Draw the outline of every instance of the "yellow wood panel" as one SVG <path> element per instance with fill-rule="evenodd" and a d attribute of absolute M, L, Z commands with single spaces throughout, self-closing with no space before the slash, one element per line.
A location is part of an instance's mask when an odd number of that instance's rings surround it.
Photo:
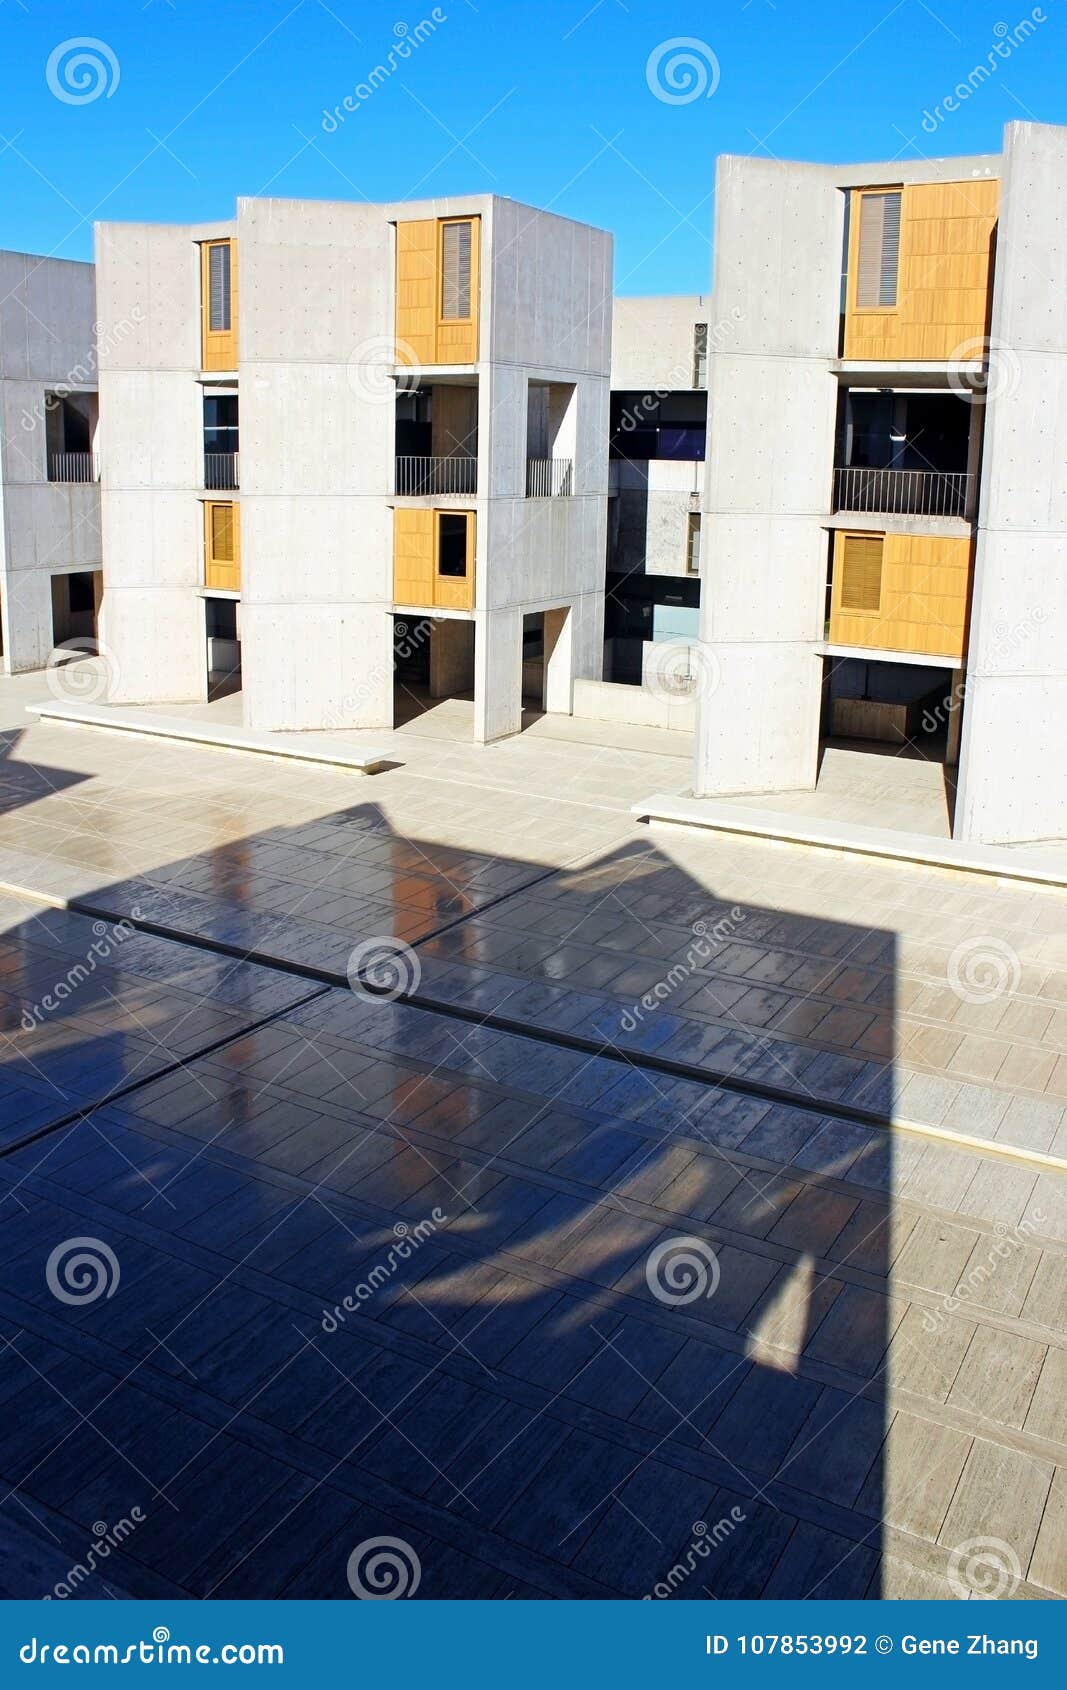
<path fill-rule="evenodd" d="M 394 512 L 394 572 L 393 599 L 396 604 L 430 607 L 434 604 L 435 547 L 435 512 L 425 508 L 396 508 Z"/>
<path fill-rule="evenodd" d="M 205 505 L 205 552 L 204 583 L 206 587 L 226 591 L 240 592 L 240 536 L 239 503 L 207 501 Z"/>
<path fill-rule="evenodd" d="M 397 363 L 420 365 L 475 363 L 478 358 L 480 271 L 480 218 L 432 219 L 398 223 L 396 253 L 396 323 Z M 462 319 L 444 319 L 441 308 L 442 244 L 444 227 L 450 222 L 469 222 L 471 226 L 471 266 L 470 317 Z"/>
<path fill-rule="evenodd" d="M 201 313 L 202 335 L 202 366 L 203 370 L 228 371 L 236 370 L 238 361 L 237 340 L 238 285 L 237 268 L 237 240 L 201 242 Z M 230 330 L 216 331 L 210 329 L 209 300 L 209 255 L 211 248 L 228 244 L 230 252 Z"/>
<path fill-rule="evenodd" d="M 897 305 L 861 309 L 856 306 L 861 192 L 854 192 L 851 210 L 844 357 L 880 361 L 946 361 L 986 334 L 992 274 L 991 247 L 999 200 L 999 181 L 986 178 L 961 182 L 913 184 L 902 187 Z M 976 356 L 972 346 L 964 355 Z"/>
<path fill-rule="evenodd" d="M 397 364 L 431 364 L 436 362 L 437 270 L 438 237 L 436 219 L 398 222 L 396 232 L 396 316 Z"/>
<path fill-rule="evenodd" d="M 883 536 L 881 590 L 877 609 L 862 612 L 842 609 L 842 561 L 847 540 L 854 537 L 870 542 L 871 534 L 851 536 L 839 531 L 835 534 L 829 635 L 831 643 L 960 659 L 965 653 L 970 588 L 972 544 L 969 538 L 888 534 Z"/>
<path fill-rule="evenodd" d="M 434 592 L 433 603 L 436 608 L 459 610 L 472 610 L 474 605 L 475 548 L 475 512 L 434 512 Z M 466 517 L 466 577 L 443 577 L 438 570 L 439 520 L 441 515 L 461 515 Z"/>

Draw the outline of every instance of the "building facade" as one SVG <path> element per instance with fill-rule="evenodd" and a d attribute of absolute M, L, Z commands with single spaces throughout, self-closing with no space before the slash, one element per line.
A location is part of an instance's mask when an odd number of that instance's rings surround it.
<path fill-rule="evenodd" d="M 653 645 L 694 641 L 699 633 L 701 502 L 707 430 L 707 359 L 710 301 L 707 295 L 617 298 L 614 303 L 612 344 L 605 676 L 610 681 L 641 683 L 654 659 Z"/>
<path fill-rule="evenodd" d="M 958 764 L 956 837 L 993 842 L 1063 836 L 1067 791 L 1061 728 L 1067 683 L 1067 494 L 1055 456 L 1057 405 L 1067 373 L 1067 319 L 1049 303 L 1067 264 L 1067 129 L 1011 123 L 1001 155 L 838 167 L 730 157 L 719 161 L 717 183 L 714 298 L 730 334 L 709 351 L 709 400 L 717 438 L 705 484 L 701 682 L 695 790 L 701 795 L 811 789 L 825 738 L 879 740 Z"/>
<path fill-rule="evenodd" d="M 412 694 L 474 693 L 475 738 L 486 742 L 518 731 L 524 702 L 569 712 L 574 678 L 599 678 L 602 666 L 612 240 L 589 227 L 492 196 L 387 205 L 240 199 L 233 222 L 190 227 L 108 224 L 97 226 L 98 309 L 105 328 L 151 301 L 141 329 L 101 355 L 101 402 L 109 421 L 102 510 L 108 572 L 102 631 L 113 663 L 111 698 L 129 703 L 200 699 L 239 668 L 245 725 L 266 730 L 393 726 L 398 672 Z"/>
<path fill-rule="evenodd" d="M 46 666 L 54 649 L 74 642 L 77 649 L 88 649 L 95 640 L 101 578 L 98 414 L 93 266 L 87 264 L 0 251 L 0 661 L 7 674 Z"/>

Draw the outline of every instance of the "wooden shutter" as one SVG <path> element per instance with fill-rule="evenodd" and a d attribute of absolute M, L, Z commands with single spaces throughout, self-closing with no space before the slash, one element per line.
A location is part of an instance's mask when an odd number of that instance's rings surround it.
<path fill-rule="evenodd" d="M 236 592 L 240 590 L 240 560 L 239 507 L 233 503 L 208 501 L 205 506 L 205 586 L 219 590 Z"/>
<path fill-rule="evenodd" d="M 201 244 L 201 258 L 202 368 L 206 370 L 235 370 L 237 366 L 237 261 L 236 242 L 226 239 Z"/>
<path fill-rule="evenodd" d="M 471 315 L 472 227 L 469 220 L 443 223 L 441 246 L 441 287 L 440 316 L 442 320 L 467 321 Z"/>
<path fill-rule="evenodd" d="M 900 239 L 901 191 L 882 193 L 865 193 L 861 197 L 856 304 L 858 308 L 891 307 L 896 305 Z"/>
<path fill-rule="evenodd" d="M 882 535 L 847 535 L 842 538 L 840 608 L 844 611 L 877 613 L 880 609 L 884 539 Z"/>
<path fill-rule="evenodd" d="M 212 332 L 229 331 L 231 322 L 230 265 L 230 248 L 228 241 L 212 244 L 209 248 L 209 328 Z"/>

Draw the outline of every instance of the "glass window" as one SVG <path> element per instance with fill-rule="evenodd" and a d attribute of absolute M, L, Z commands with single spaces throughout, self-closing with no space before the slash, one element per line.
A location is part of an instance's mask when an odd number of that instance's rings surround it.
<path fill-rule="evenodd" d="M 451 514 L 441 513 L 438 518 L 438 574 L 443 577 L 464 578 L 467 574 L 467 536 L 468 520 L 466 514 Z"/>

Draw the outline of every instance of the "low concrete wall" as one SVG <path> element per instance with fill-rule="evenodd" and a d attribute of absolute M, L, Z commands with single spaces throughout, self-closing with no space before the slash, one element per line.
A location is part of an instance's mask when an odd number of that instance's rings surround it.
<path fill-rule="evenodd" d="M 588 680 L 575 680 L 573 714 L 584 718 L 643 726 L 666 728 L 683 732 L 693 732 L 695 727 L 695 701 L 691 698 L 675 698 L 663 696 L 644 687 Z"/>

